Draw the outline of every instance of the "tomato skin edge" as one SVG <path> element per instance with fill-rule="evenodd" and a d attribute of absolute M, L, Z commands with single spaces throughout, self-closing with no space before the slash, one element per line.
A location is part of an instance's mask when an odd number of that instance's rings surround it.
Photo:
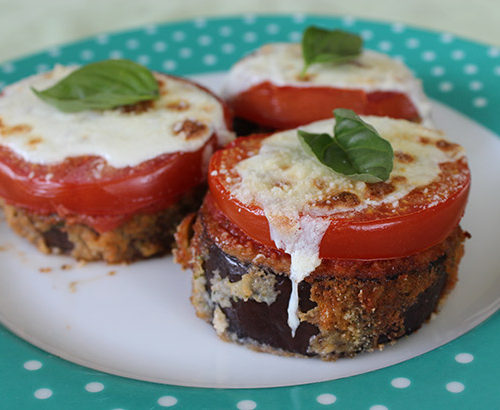
<path fill-rule="evenodd" d="M 291 129 L 314 121 L 331 118 L 334 108 L 350 108 L 360 115 L 375 115 L 420 122 L 421 118 L 415 106 L 405 94 L 397 91 L 377 91 L 369 92 L 359 89 L 343 89 L 324 86 L 307 87 L 285 86 L 278 86 L 266 81 L 255 85 L 231 98 L 229 102 L 236 116 L 272 129 Z"/>
<path fill-rule="evenodd" d="M 443 241 L 458 225 L 464 213 L 470 188 L 470 181 L 465 188 L 444 202 L 432 207 L 428 208 L 399 217 L 383 219 L 377 223 L 357 223 L 331 227 L 326 232 L 320 246 L 320 258 L 361 259 L 371 260 L 378 259 L 389 259 L 409 256 L 429 248 Z M 332 256 L 332 249 L 339 249 Z"/>
<path fill-rule="evenodd" d="M 179 152 L 167 155 L 162 163 L 135 173 L 130 176 L 100 183 L 67 184 L 56 181 L 28 177 L 17 174 L 4 163 L 0 161 L 0 196 L 9 204 L 40 215 L 49 215 L 55 213 L 73 223 L 82 223 L 91 226 L 101 233 L 115 228 L 137 213 L 152 213 L 165 209 L 177 201 L 185 193 L 202 183 L 206 179 L 202 167 L 204 149 L 216 149 L 216 138 L 214 134 L 199 150 L 192 152 Z"/>

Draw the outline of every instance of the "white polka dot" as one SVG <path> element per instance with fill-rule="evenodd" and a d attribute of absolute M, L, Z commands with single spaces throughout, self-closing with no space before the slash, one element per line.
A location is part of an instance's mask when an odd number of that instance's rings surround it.
<path fill-rule="evenodd" d="M 397 60 L 398 61 L 403 62 L 405 61 L 405 57 L 402 55 L 396 55 L 392 57 L 394 58 L 393 59 Z"/>
<path fill-rule="evenodd" d="M 177 42 L 181 42 L 181 41 L 185 40 L 186 35 L 185 34 L 183 31 L 175 31 L 172 36 L 173 40 Z"/>
<path fill-rule="evenodd" d="M 106 34 L 100 34 L 96 36 L 96 42 L 99 44 L 104 45 L 102 44 L 107 44 L 109 40 L 109 36 Z"/>
<path fill-rule="evenodd" d="M 446 384 L 446 388 L 449 392 L 454 393 L 458 393 L 462 392 L 465 388 L 465 387 L 462 383 L 454 381 L 455 382 L 450 382 Z"/>
<path fill-rule="evenodd" d="M 192 49 L 187 47 L 184 47 L 180 49 L 179 52 L 180 57 L 184 58 L 188 58 L 192 56 Z"/>
<path fill-rule="evenodd" d="M 473 105 L 477 108 L 481 108 L 485 107 L 488 103 L 487 99 L 483 97 L 478 97 L 473 100 Z"/>
<path fill-rule="evenodd" d="M 343 18 L 342 21 L 345 26 L 351 26 L 355 24 L 356 20 L 351 16 L 347 16 Z"/>
<path fill-rule="evenodd" d="M 304 22 L 305 20 L 305 15 L 303 14 L 297 13 L 295 14 L 294 14 L 292 18 L 293 22 L 299 24 Z"/>
<path fill-rule="evenodd" d="M 37 390 L 34 393 L 35 398 L 40 399 L 47 399 L 51 397 L 53 393 L 51 389 L 45 388 L 41 388 Z"/>
<path fill-rule="evenodd" d="M 85 385 L 85 390 L 91 393 L 96 393 L 101 391 L 104 389 L 104 385 L 102 383 L 98 382 L 91 382 Z"/>
<path fill-rule="evenodd" d="M 198 41 L 198 44 L 202 46 L 206 46 L 212 43 L 212 39 L 210 36 L 206 35 L 203 35 L 199 37 L 197 41 Z"/>
<path fill-rule="evenodd" d="M 23 366 L 26 370 L 34 371 L 39 369 L 42 367 L 42 363 L 40 361 L 36 360 L 29 360 L 24 363 Z"/>
<path fill-rule="evenodd" d="M 496 66 L 493 71 L 495 75 L 500 76 L 500 66 Z"/>
<path fill-rule="evenodd" d="M 152 35 L 156 34 L 157 30 L 157 27 L 154 25 L 150 24 L 150 25 L 145 26 L 144 31 L 147 35 Z"/>
<path fill-rule="evenodd" d="M 473 91 L 477 91 L 482 89 L 483 87 L 483 83 L 479 81 L 471 81 L 469 84 L 469 88 Z"/>
<path fill-rule="evenodd" d="M 126 41 L 126 47 L 129 49 L 134 50 L 138 48 L 140 44 L 138 40 L 133 38 Z"/>
<path fill-rule="evenodd" d="M 203 57 L 203 62 L 204 64 L 209 66 L 213 65 L 217 63 L 217 57 L 214 55 L 212 54 L 208 54 Z"/>
<path fill-rule="evenodd" d="M 474 356 L 472 354 L 468 353 L 460 353 L 455 356 L 455 359 L 458 363 L 465 364 L 472 362 L 474 360 Z"/>
<path fill-rule="evenodd" d="M 175 70 L 177 66 L 177 64 L 175 61 L 171 60 L 165 60 L 162 65 L 162 66 L 165 70 L 170 71 Z"/>
<path fill-rule="evenodd" d="M 243 37 L 243 40 L 248 43 L 255 42 L 257 38 L 257 36 L 255 32 L 246 32 Z"/>
<path fill-rule="evenodd" d="M 476 65 L 472 64 L 468 64 L 464 66 L 464 72 L 469 75 L 476 74 L 478 70 L 478 68 Z"/>
<path fill-rule="evenodd" d="M 221 26 L 219 30 L 219 34 L 224 37 L 227 37 L 231 35 L 232 33 L 232 28 L 228 26 Z"/>
<path fill-rule="evenodd" d="M 435 76 L 442 76 L 445 72 L 445 71 L 444 67 L 440 66 L 434 66 L 431 70 L 432 75 Z"/>
<path fill-rule="evenodd" d="M 392 31 L 396 33 L 400 33 L 404 31 L 406 27 L 405 26 L 403 23 L 401 23 L 397 22 L 399 23 L 394 23 L 391 28 L 392 28 Z"/>
<path fill-rule="evenodd" d="M 157 402 L 160 406 L 165 407 L 171 407 L 177 404 L 178 400 L 173 396 L 163 396 L 159 398 Z"/>
<path fill-rule="evenodd" d="M 454 36 L 450 33 L 443 33 L 440 38 L 441 42 L 445 43 L 449 43 L 453 41 L 454 40 Z"/>
<path fill-rule="evenodd" d="M 272 35 L 276 34 L 280 31 L 280 27 L 276 24 L 272 23 L 266 26 L 266 31 L 267 33 Z"/>
<path fill-rule="evenodd" d="M 167 48 L 167 44 L 163 41 L 158 41 L 153 44 L 153 50 L 157 52 L 164 52 Z"/>
<path fill-rule="evenodd" d="M 4 82 L 0 81 L 0 91 L 4 88 L 6 84 Z"/>
<path fill-rule="evenodd" d="M 46 64 L 38 64 L 36 68 L 37 73 L 41 73 L 45 72 L 49 70 L 49 66 Z"/>
<path fill-rule="evenodd" d="M 490 47 L 488 50 L 488 56 L 492 57 L 493 58 L 500 56 L 500 48 L 494 47 Z"/>
<path fill-rule="evenodd" d="M 223 53 L 228 54 L 230 54 L 234 52 L 235 51 L 235 47 L 234 44 L 230 43 L 224 43 L 221 48 Z"/>
<path fill-rule="evenodd" d="M 335 403 L 336 399 L 337 399 L 335 395 L 328 393 L 323 393 L 325 394 L 321 394 L 316 397 L 316 401 L 320 404 L 325 405 L 329 405 Z"/>
<path fill-rule="evenodd" d="M 388 408 L 387 407 L 383 405 L 377 404 L 378 405 L 373 405 L 368 409 L 371 410 L 388 410 Z"/>
<path fill-rule="evenodd" d="M 453 89 L 453 85 L 451 82 L 445 81 L 440 83 L 439 86 L 440 91 L 444 92 L 448 92 L 452 90 Z"/>
<path fill-rule="evenodd" d="M 408 388 L 406 387 L 410 386 L 411 382 L 408 378 L 402 377 L 397 377 L 399 378 L 394 378 L 391 382 L 391 384 L 393 387 L 402 389 L 403 388 Z"/>
<path fill-rule="evenodd" d="M 61 52 L 59 48 L 57 47 L 53 47 L 49 49 L 47 53 L 48 53 L 48 55 L 52 57 L 56 57 L 60 56 Z"/>
<path fill-rule="evenodd" d="M 196 28 L 204 28 L 206 25 L 206 19 L 199 17 L 194 20 L 194 24 Z"/>
<path fill-rule="evenodd" d="M 119 50 L 113 50 L 109 53 L 109 57 L 112 59 L 119 59 L 123 58 L 123 53 Z"/>
<path fill-rule="evenodd" d="M 2 65 L 2 71 L 6 74 L 13 73 L 15 70 L 15 66 L 11 63 L 6 63 Z"/>
<path fill-rule="evenodd" d="M 392 49 L 392 43 L 388 41 L 382 41 L 378 44 L 378 48 L 381 50 L 386 52 Z"/>
<path fill-rule="evenodd" d="M 256 402 L 252 400 L 242 400 L 238 402 L 236 406 L 237 406 L 238 410 L 252 410 L 256 408 L 257 406 Z"/>
<path fill-rule="evenodd" d="M 86 61 L 90 60 L 94 58 L 94 53 L 93 51 L 89 49 L 84 49 L 86 50 L 82 50 L 81 54 L 80 52 L 80 57 L 81 59 Z"/>
<path fill-rule="evenodd" d="M 140 55 L 137 59 L 138 63 L 142 65 L 148 65 L 150 62 L 150 57 L 147 55 Z"/>
<path fill-rule="evenodd" d="M 361 33 L 361 37 L 365 40 L 369 40 L 373 38 L 373 32 L 370 30 L 362 30 Z"/>
<path fill-rule="evenodd" d="M 463 50 L 457 49 L 458 50 L 453 50 L 451 54 L 451 58 L 455 60 L 460 60 L 464 58 L 465 57 L 465 53 Z"/>
<path fill-rule="evenodd" d="M 243 17 L 244 24 L 254 24 L 256 20 L 256 16 L 253 14 L 248 14 Z"/>
<path fill-rule="evenodd" d="M 409 38 L 406 42 L 406 47 L 411 49 L 418 48 L 420 44 L 420 41 L 416 38 Z"/>
<path fill-rule="evenodd" d="M 300 42 L 302 37 L 302 33 L 297 31 L 293 31 L 289 33 L 288 37 L 290 41 L 295 42 Z"/>
<path fill-rule="evenodd" d="M 427 50 L 429 51 L 424 51 L 421 55 L 422 59 L 425 61 L 434 61 L 436 57 L 436 53 L 433 51 Z"/>

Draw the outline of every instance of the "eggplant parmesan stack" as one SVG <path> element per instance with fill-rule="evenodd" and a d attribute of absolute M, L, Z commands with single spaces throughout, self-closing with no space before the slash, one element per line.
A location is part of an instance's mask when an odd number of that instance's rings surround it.
<path fill-rule="evenodd" d="M 338 64 L 328 63 L 312 65 L 305 74 L 300 74 L 304 65 L 301 44 L 291 43 L 266 44 L 235 64 L 229 72 L 223 91 L 223 96 L 233 110 L 236 118 L 243 119 L 247 127 L 252 129 L 248 123 L 260 126 L 260 129 L 271 130 L 287 129 L 330 117 L 334 108 L 349 108 L 360 114 L 382 116 L 419 122 L 429 121 L 430 105 L 422 90 L 421 82 L 415 78 L 404 64 L 385 55 L 371 50 L 363 50 L 360 54 L 348 61 Z"/>
<path fill-rule="evenodd" d="M 161 254 L 170 250 L 176 225 L 189 212 L 197 209 L 204 193 L 208 160 L 213 151 L 231 138 L 229 114 L 225 104 L 201 86 L 186 80 L 167 75 L 150 73 L 152 80 L 157 82 L 157 98 L 109 109 L 91 109 L 74 112 L 62 112 L 36 96 L 33 90 L 43 90 L 70 76 L 76 68 L 58 66 L 53 71 L 33 76 L 5 88 L 0 97 L 0 196 L 7 221 L 14 231 L 28 239 L 44 252 L 67 253 L 80 260 L 104 260 L 111 263 L 126 262 Z M 82 81 L 80 85 L 109 99 L 108 90 L 102 90 L 99 84 Z M 128 92 L 131 85 L 123 80 L 118 86 Z M 115 75 L 104 72 L 97 77 L 106 80 Z M 146 80 L 139 76 L 139 85 Z"/>
<path fill-rule="evenodd" d="M 295 130 L 239 138 L 213 155 L 209 169 L 209 191 L 198 214 L 186 217 L 177 230 L 177 261 L 193 270 L 192 302 L 198 316 L 211 324 L 222 339 L 243 344 L 252 349 L 284 355 L 315 356 L 325 360 L 333 360 L 378 348 L 416 330 L 427 320 L 456 282 L 458 265 L 463 253 L 463 243 L 468 234 L 459 227 L 468 196 L 470 175 L 463 148 L 445 140 L 442 133 L 411 122 L 378 117 L 363 117 L 392 145 L 394 161 L 390 177 L 384 182 L 363 182 L 332 171 L 303 149 Z M 336 120 L 330 119 L 309 124 L 300 129 L 320 135 L 331 130 Z"/>

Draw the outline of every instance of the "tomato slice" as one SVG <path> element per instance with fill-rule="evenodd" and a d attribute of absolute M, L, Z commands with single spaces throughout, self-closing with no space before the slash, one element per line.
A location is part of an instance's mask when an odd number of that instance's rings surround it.
<path fill-rule="evenodd" d="M 458 224 L 465 210 L 470 184 L 470 174 L 466 161 L 462 159 L 455 162 L 442 164 L 439 178 L 425 187 L 415 189 L 399 202 L 405 204 L 395 209 L 397 213 L 384 211 L 384 206 L 349 214 L 334 214 L 328 217 L 331 222 L 320 244 L 319 256 L 324 259 L 362 259 L 366 260 L 387 259 L 408 256 L 426 249 L 444 240 Z M 209 184 L 211 195 L 208 200 L 213 202 L 229 219 L 251 237 L 266 246 L 277 248 L 270 236 L 269 225 L 262 208 L 255 204 L 247 204 L 240 201 L 231 194 L 231 186 L 227 178 L 236 176 L 235 165 L 240 161 L 258 152 L 264 135 L 254 135 L 246 138 L 240 138 L 214 154 L 209 165 Z M 436 195 L 446 193 L 443 200 L 435 201 Z M 454 178 L 458 172 L 463 177 Z"/>
<path fill-rule="evenodd" d="M 230 102 L 236 116 L 275 129 L 289 129 L 318 120 L 330 118 L 334 108 L 350 108 L 359 114 L 370 115 L 386 116 L 398 119 L 405 119 L 416 122 L 420 121 L 419 113 L 409 98 L 403 93 L 391 91 L 366 92 L 358 89 L 342 89 L 330 87 L 307 87 L 277 86 L 269 82 L 264 82 L 254 86 L 232 98 Z"/>
<path fill-rule="evenodd" d="M 183 194 L 203 182 L 205 178 L 203 167 L 205 149 L 214 150 L 216 146 L 216 138 L 214 134 L 201 148 L 193 152 L 180 152 L 165 154 L 136 166 L 117 169 L 104 165 L 100 172 L 105 175 L 98 178 L 93 177 L 97 166 L 103 165 L 102 159 L 95 157 L 68 158 L 64 162 L 53 165 L 36 165 L 27 163 L 4 147 L 0 148 L 0 194 L 8 203 L 25 208 L 40 214 L 50 214 L 55 212 L 63 217 L 70 217 L 74 220 L 84 221 L 100 231 L 112 229 L 138 211 L 154 212 L 165 208 L 173 203 Z"/>
<path fill-rule="evenodd" d="M 200 148 L 192 152 L 178 152 L 163 154 L 133 167 L 115 168 L 109 165 L 103 158 L 95 156 L 70 157 L 57 164 L 42 165 L 27 162 L 8 148 L 0 145 L 0 196 L 8 203 L 42 215 L 57 214 L 70 223 L 83 223 L 103 232 L 114 229 L 137 213 L 153 213 L 164 209 L 175 203 L 184 195 L 205 181 L 208 157 L 218 147 L 218 137 L 214 132 Z M 168 78 L 178 81 L 189 83 L 204 92 L 210 94 L 222 107 L 225 125 L 228 130 L 232 130 L 232 116 L 228 107 L 222 100 L 206 88 L 187 79 L 165 75 L 161 75 L 158 80 L 160 84 Z"/>

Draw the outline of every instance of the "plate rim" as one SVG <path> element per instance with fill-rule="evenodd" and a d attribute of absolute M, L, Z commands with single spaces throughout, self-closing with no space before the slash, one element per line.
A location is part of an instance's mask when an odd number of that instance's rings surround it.
<path fill-rule="evenodd" d="M 17 62 L 47 53 L 48 50 L 53 47 L 60 47 L 77 46 L 96 38 L 98 34 L 67 42 L 56 44 L 51 47 L 32 53 L 16 57 L 12 59 L 0 62 L 0 67 L 5 64 Z M 383 26 L 390 26 L 398 22 L 379 19 L 355 17 L 357 23 L 368 24 L 375 24 Z M 467 38 L 458 34 L 452 33 L 454 39 L 460 41 L 464 41 L 475 46 L 486 47 L 497 47 L 494 45 L 472 39 Z M 107 31 L 99 34 L 114 36 L 112 35 L 126 34 L 136 31 L 142 30 L 149 25 L 147 24 L 120 30 Z M 243 14 L 233 14 L 221 16 L 212 16 L 204 18 L 207 21 L 224 21 L 230 19 L 240 19 L 249 14 L 248 12 Z M 445 346 L 469 333 L 482 323 L 490 322 L 495 313 L 495 309 L 488 316 L 481 320 L 462 335 L 443 344 L 441 347 Z M 294 14 L 288 13 L 273 13 L 269 14 L 249 13 L 257 18 L 267 18 L 271 19 L 280 18 L 289 18 Z M 404 26 L 409 29 L 433 34 L 437 36 L 447 32 L 416 26 L 405 22 Z M 166 26 L 178 24 L 191 24 L 197 19 L 183 19 L 151 23 L 156 26 Z M 346 16 L 331 14 L 323 15 L 304 13 L 299 13 L 309 19 L 341 19 Z M 252 388 L 245 389 L 239 388 L 230 390 L 249 390 L 288 389 L 292 388 L 296 386 L 285 386 L 283 387 L 274 387 Z M 498 136 L 499 131 L 480 121 L 473 117 L 467 116 L 471 119 L 492 132 Z M 220 388 L 194 387 L 183 387 L 185 389 L 215 390 L 218 391 L 228 389 Z M 320 384 L 336 382 L 338 379 L 331 381 L 317 382 L 302 384 L 297 386 L 314 386 Z M 454 107 L 450 107 L 461 114 L 466 115 L 463 111 Z M 111 375 L 107 375 L 114 378 L 124 378 L 123 376 Z M 349 378 L 362 376 L 363 374 L 349 377 Z M 21 342 L 27 343 L 24 339 L 20 338 Z M 0 333 L 0 340 L 4 337 Z M 443 104 L 442 100 L 438 100 L 439 103 Z M 372 373 L 379 370 L 375 370 L 367 373 Z M 182 386 L 171 385 L 175 387 L 182 387 Z M 429 352 L 422 354 L 426 356 Z M 47 355 L 46 351 L 41 352 Z M 153 382 L 145 382 L 150 383 L 156 384 Z"/>

